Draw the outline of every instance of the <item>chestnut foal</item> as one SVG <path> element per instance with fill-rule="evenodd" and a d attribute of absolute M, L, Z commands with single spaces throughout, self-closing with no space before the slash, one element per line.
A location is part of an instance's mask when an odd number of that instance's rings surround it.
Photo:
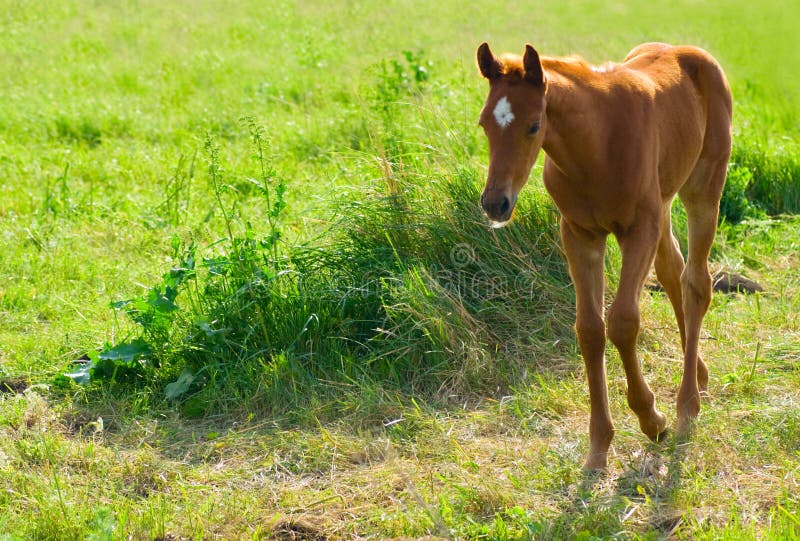
<path fill-rule="evenodd" d="M 731 146 L 732 101 L 727 81 L 718 63 L 707 52 L 694 47 L 649 43 L 635 48 L 622 63 L 593 67 L 578 58 L 543 58 L 528 44 L 523 57 L 512 55 L 494 56 L 485 42 L 477 52 L 479 69 L 491 86 L 479 120 L 488 138 L 490 158 L 487 183 L 480 201 L 493 226 L 500 227 L 509 222 L 519 193 L 542 147 L 546 154 L 542 179 L 561 214 L 561 236 L 576 294 L 576 332 L 586 368 L 590 395 L 589 450 L 583 469 L 605 469 L 614 429 L 608 403 L 604 353 L 607 336 L 619 351 L 628 382 L 627 399 L 645 434 L 656 441 L 666 432 L 666 417 L 656 409 L 654 396 L 642 374 L 635 348 L 640 325 L 639 300 L 651 263 L 671 302 L 678 322 L 684 354 L 683 376 L 677 398 L 677 433 L 686 435 L 700 408 L 700 391 L 707 389 L 708 369 L 697 353 L 701 324 L 710 303 L 712 284 L 707 261 L 716 230 L 719 208 Z M 604 324 L 604 252 L 608 233 L 615 235 L 623 255 L 619 287 Z M 670 207 L 676 194 L 684 204 L 688 220 L 688 260 L 685 264 L 671 229 Z"/>

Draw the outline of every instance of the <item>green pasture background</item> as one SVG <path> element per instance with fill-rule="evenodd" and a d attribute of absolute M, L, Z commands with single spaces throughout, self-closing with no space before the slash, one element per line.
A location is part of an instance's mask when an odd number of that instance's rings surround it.
<path fill-rule="evenodd" d="M 704 46 L 722 62 L 731 80 L 736 105 L 735 132 L 743 160 L 763 164 L 776 154 L 784 161 L 772 169 L 796 174 L 800 60 L 791 2 L 610 2 L 516 2 L 492 3 L 364 2 L 340 3 L 286 2 L 7 2 L 2 14 L 0 81 L 0 216 L 3 220 L 1 288 L 7 323 L 2 327 L 4 364 L 28 372 L 51 372 L 57 359 L 109 337 L 106 300 L 126 296 L 159 274 L 168 238 L 153 210 L 165 202 L 166 185 L 182 159 L 195 155 L 208 132 L 218 139 L 227 168 L 237 170 L 250 158 L 241 143 L 248 137 L 240 118 L 251 117 L 266 128 L 277 167 L 290 184 L 289 200 L 297 236 L 314 231 L 322 200 L 357 193 L 380 176 L 369 153 L 376 122 L 368 103 L 383 61 L 401 59 L 403 50 L 419 54 L 438 90 L 430 106 L 438 126 L 421 125 L 418 108 L 406 107 L 395 121 L 423 148 L 465 150 L 436 170 L 455 166 L 464 157 L 474 169 L 485 163 L 485 146 L 475 122 L 486 87 L 474 68 L 474 49 L 487 39 L 497 51 L 521 51 L 525 42 L 532 42 L 545 54 L 580 54 L 593 63 L 622 58 L 634 45 L 651 39 Z M 210 203 L 202 182 L 197 182 L 185 223 L 194 225 Z M 19 313 L 38 313 L 45 326 Z M 790 177 L 788 190 L 797 201 L 797 190 Z"/>
<path fill-rule="evenodd" d="M 0 379 L 27 394 L 0 393 L 0 539 L 234 538 L 306 534 L 330 539 L 433 534 L 454 538 L 784 538 L 797 534 L 799 417 L 797 405 L 798 221 L 785 215 L 800 211 L 800 7 L 791 1 L 652 2 L 534 1 L 483 2 L 57 1 L 0 1 Z M 769 294 L 750 298 L 717 297 L 707 324 L 715 402 L 706 405 L 694 446 L 669 449 L 669 475 L 636 430 L 613 383 L 613 409 L 622 426 L 609 484 L 592 485 L 576 473 L 586 434 L 585 384 L 571 330 L 572 296 L 556 240 L 556 216 L 541 187 L 539 165 L 523 194 L 518 224 L 501 233 L 486 232 L 476 202 L 487 163 L 486 143 L 476 121 L 487 89 L 474 64 L 475 49 L 484 40 L 497 52 L 520 52 L 530 42 L 545 56 L 577 54 L 594 63 L 621 59 L 638 43 L 654 41 L 703 46 L 723 64 L 734 94 L 734 149 L 714 264 L 764 279 Z M 361 304 L 347 318 L 335 309 L 315 312 L 320 328 L 341 334 L 342 342 L 294 361 L 289 353 L 312 320 L 292 321 L 295 289 L 275 317 L 290 347 L 256 363 L 243 354 L 217 358 L 220 377 L 168 401 L 165 387 L 206 352 L 177 322 L 166 343 L 148 345 L 163 354 L 145 380 L 73 384 L 61 376 L 116 345 L 134 345 L 143 328 L 110 303 L 139 298 L 168 283 L 171 270 L 193 244 L 201 257 L 249 254 L 244 281 L 291 258 L 293 267 L 381 276 L 392 288 L 376 311 L 395 326 L 376 330 Z M 433 272 L 455 262 L 452 246 L 468 246 L 482 272 L 532 276 L 536 300 L 469 297 L 431 286 Z M 645 298 L 643 346 L 661 406 L 671 413 L 677 370 L 676 351 L 659 338 L 674 324 L 666 302 L 657 295 Z M 202 319 L 209 304 L 239 308 L 235 279 L 221 286 L 210 279 L 177 300 L 188 326 Z M 385 345 L 364 355 L 345 345 L 361 324 Z M 314 483 L 335 470 L 347 498 Z M 280 231 L 280 254 L 251 242 Z M 279 184 L 286 187 L 285 206 L 270 223 Z M 526 466 L 503 443 L 521 437 Z M 385 499 L 375 501 L 357 488 L 366 478 Z M 257 489 L 251 471 L 264 469 L 271 484 Z M 210 471 L 218 457 L 228 457 L 235 468 Z M 619 364 L 610 351 L 611 382 L 620 380 Z M 496 457 L 506 460 L 502 474 L 485 469 Z M 618 253 L 609 254 L 612 288 Z M 303 298 L 297 313 L 317 305 Z M 314 511 L 315 527 L 300 528 Z"/>

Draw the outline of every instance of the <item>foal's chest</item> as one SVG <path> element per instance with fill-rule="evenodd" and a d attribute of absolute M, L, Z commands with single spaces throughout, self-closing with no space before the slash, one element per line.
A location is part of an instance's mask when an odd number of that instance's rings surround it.
<path fill-rule="evenodd" d="M 624 179 L 602 179 L 594 178 L 590 175 L 577 179 L 566 176 L 548 157 L 545 162 L 543 177 L 544 184 L 560 213 L 570 222 L 590 231 L 602 231 L 608 233 L 618 233 L 632 223 L 641 202 L 638 196 L 643 194 L 639 189 L 624 185 Z"/>

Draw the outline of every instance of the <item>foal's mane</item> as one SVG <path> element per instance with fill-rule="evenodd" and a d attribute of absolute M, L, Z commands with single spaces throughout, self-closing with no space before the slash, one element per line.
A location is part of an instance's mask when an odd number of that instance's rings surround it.
<path fill-rule="evenodd" d="M 501 66 L 501 74 L 505 76 L 516 77 L 522 78 L 524 74 L 523 58 L 521 56 L 514 54 L 507 53 L 502 55 L 499 59 Z"/>
<path fill-rule="evenodd" d="M 552 71 L 569 78 L 576 78 L 585 79 L 594 73 L 592 65 L 579 56 L 574 55 L 565 57 L 542 57 L 541 62 L 545 71 Z M 524 73 L 523 58 L 515 54 L 504 54 L 499 58 L 501 66 L 501 74 L 513 78 L 524 78 Z M 607 66 L 603 66 L 604 70 L 610 70 L 611 64 Z"/>
<path fill-rule="evenodd" d="M 589 74 L 593 73 L 592 65 L 579 56 L 570 56 L 566 57 L 543 57 L 541 61 L 545 70 L 555 71 L 560 74 L 569 77 L 584 77 Z"/>

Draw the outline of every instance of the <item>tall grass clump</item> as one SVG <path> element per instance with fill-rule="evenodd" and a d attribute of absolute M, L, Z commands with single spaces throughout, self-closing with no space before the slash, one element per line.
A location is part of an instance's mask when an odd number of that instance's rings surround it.
<path fill-rule="evenodd" d="M 262 131 L 251 125 L 256 175 L 248 180 L 262 196 L 263 220 L 256 226 L 238 212 L 235 194 L 212 140 L 207 141 L 208 178 L 216 195 L 216 211 L 224 223 L 225 237 L 201 247 L 196 239 L 172 239 L 174 264 L 146 294 L 113 304 L 135 324 L 127 340 L 109 345 L 73 376 L 91 380 L 93 385 L 144 388 L 165 399 L 176 402 L 187 415 L 236 410 L 288 413 L 314 407 L 316 416 L 342 405 L 341 394 L 364 394 L 367 389 L 418 394 L 437 399 L 506 388 L 531 369 L 558 338 L 570 336 L 570 294 L 566 268 L 558 249 L 553 209 L 535 196 L 522 203 L 515 224 L 502 231 L 489 230 L 480 211 L 477 173 L 467 168 L 420 181 L 421 176 L 396 176 L 359 199 L 341 204 L 329 229 L 312 241 L 291 245 L 283 238 L 286 182 L 272 166 Z"/>
<path fill-rule="evenodd" d="M 728 219 L 734 223 L 747 216 L 746 204 L 752 206 L 754 211 L 774 215 L 796 213 L 800 212 L 800 149 L 794 141 L 786 140 L 778 144 L 768 144 L 755 139 L 746 139 L 737 140 L 732 152 L 728 181 L 732 185 L 723 198 L 722 206 L 723 216 L 728 208 L 732 211 Z"/>

